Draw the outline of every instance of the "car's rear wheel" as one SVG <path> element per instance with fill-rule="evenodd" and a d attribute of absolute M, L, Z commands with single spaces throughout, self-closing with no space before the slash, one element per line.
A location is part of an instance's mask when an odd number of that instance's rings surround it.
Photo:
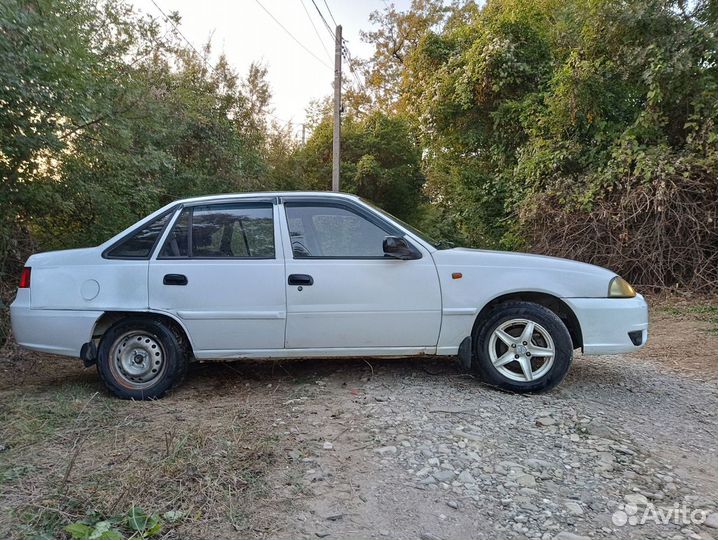
<path fill-rule="evenodd" d="M 561 382 L 568 371 L 573 357 L 573 347 L 571 337 L 566 327 L 559 317 L 546 307 L 528 302 L 512 302 L 498 306 L 481 326 L 474 331 L 474 349 L 475 353 L 472 365 L 480 377 L 488 383 L 509 391 L 522 392 L 535 392 L 549 390 Z"/>
<path fill-rule="evenodd" d="M 124 399 L 150 400 L 160 398 L 184 379 L 188 365 L 188 355 L 181 338 L 174 330 L 162 321 L 147 317 L 129 317 L 114 324 L 104 335 L 100 343 L 97 366 L 98 372 L 106 387 L 115 395 Z"/>

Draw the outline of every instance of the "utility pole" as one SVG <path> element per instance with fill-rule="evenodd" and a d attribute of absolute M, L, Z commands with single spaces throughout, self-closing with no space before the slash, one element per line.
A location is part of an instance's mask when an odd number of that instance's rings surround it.
<path fill-rule="evenodd" d="M 305 138 L 306 130 L 306 123 L 302 123 L 302 144 L 304 145 L 306 141 L 306 136 Z"/>
<path fill-rule="evenodd" d="M 332 191 L 338 192 L 340 184 L 340 149 L 341 127 L 341 70 L 342 48 L 342 29 L 341 25 L 337 25 L 335 35 L 335 67 L 334 90 L 334 117 L 333 140 L 333 157 L 332 180 Z"/>

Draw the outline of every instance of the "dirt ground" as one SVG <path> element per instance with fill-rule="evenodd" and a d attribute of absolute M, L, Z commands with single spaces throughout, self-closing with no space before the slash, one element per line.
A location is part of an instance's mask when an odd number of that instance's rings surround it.
<path fill-rule="evenodd" d="M 718 391 L 717 386 L 718 336 L 715 306 L 671 299 L 656 301 L 651 314 L 651 334 L 647 348 L 631 356 L 577 357 L 567 379 L 554 392 L 533 396 L 511 395 L 482 385 L 453 362 L 439 359 L 264 362 L 194 365 L 184 385 L 162 401 L 140 403 L 120 401 L 106 394 L 92 369 L 83 369 L 79 361 L 6 349 L 0 355 L 0 538 L 70 538 L 63 530 L 75 522 L 95 529 L 99 522 L 129 538 L 225 539 L 246 538 L 392 538 L 401 539 L 536 538 L 547 539 L 614 538 L 718 539 Z M 138 527 L 130 519 L 139 508 L 156 527 Z M 651 520 L 651 510 L 674 511 L 667 523 Z M 693 521 L 674 518 L 680 509 L 697 512 Z"/>

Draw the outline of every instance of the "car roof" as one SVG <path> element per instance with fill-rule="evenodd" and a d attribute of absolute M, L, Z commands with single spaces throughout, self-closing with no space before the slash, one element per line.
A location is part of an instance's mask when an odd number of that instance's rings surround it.
<path fill-rule="evenodd" d="M 326 191 L 278 191 L 276 192 L 252 192 L 210 195 L 183 199 L 175 201 L 173 204 L 188 204 L 200 202 L 216 202 L 226 200 L 246 199 L 267 198 L 300 197 L 305 198 L 320 198 L 325 199 L 328 197 L 357 200 L 357 196 L 349 193 Z"/>

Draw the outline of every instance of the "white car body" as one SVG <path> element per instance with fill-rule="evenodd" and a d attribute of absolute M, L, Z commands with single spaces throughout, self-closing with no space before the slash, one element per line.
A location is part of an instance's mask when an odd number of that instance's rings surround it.
<path fill-rule="evenodd" d="M 25 264 L 31 268 L 31 287 L 19 289 L 11 308 L 12 326 L 17 343 L 26 349 L 78 357 L 84 345 L 96 340 L 116 315 L 131 313 L 152 313 L 172 319 L 184 330 L 194 357 L 200 360 L 238 358 L 443 355 L 457 355 L 483 309 L 500 298 L 535 298 L 559 305 L 576 347 L 582 347 L 585 354 L 609 354 L 635 351 L 646 343 L 648 326 L 647 305 L 641 295 L 630 298 L 608 298 L 609 283 L 617 274 L 597 266 L 551 257 L 470 249 L 437 249 L 413 231 L 349 194 L 287 192 L 212 196 L 173 202 L 97 247 L 35 254 Z M 285 204 L 292 201 L 340 202 L 357 208 L 398 231 L 422 256 L 411 261 L 391 258 L 295 258 L 289 235 Z M 157 256 L 183 207 L 231 203 L 237 201 L 262 201 L 271 203 L 274 223 L 274 257 L 253 259 L 168 259 Z M 107 259 L 106 252 L 119 241 L 167 211 L 173 214 L 147 259 Z M 288 275 L 312 275 L 314 284 L 304 286 L 288 285 Z M 165 286 L 162 279 L 169 274 L 186 276 L 186 286 Z M 628 334 L 640 335 L 637 346 Z"/>

